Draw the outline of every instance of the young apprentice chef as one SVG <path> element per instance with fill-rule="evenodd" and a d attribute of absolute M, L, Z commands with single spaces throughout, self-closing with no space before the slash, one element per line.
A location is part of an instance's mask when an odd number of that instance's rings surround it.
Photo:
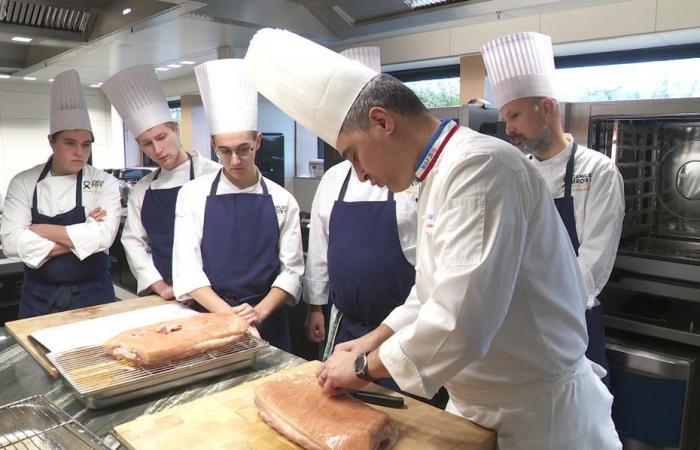
<path fill-rule="evenodd" d="M 578 257 L 578 261 L 587 289 L 587 301 L 586 320 L 589 339 L 586 357 L 608 370 L 602 307 L 596 298 L 608 280 L 614 263 L 621 233 L 624 214 L 624 190 L 622 177 L 611 159 L 601 153 L 579 145 L 567 134 L 563 132 L 559 105 L 554 94 L 554 64 L 551 37 L 533 32 L 521 32 L 502 37 L 482 46 L 482 53 L 507 132 L 516 146 L 529 155 L 530 160 L 544 178 Z M 609 378 L 606 374 L 602 381 L 609 387 Z"/>
<path fill-rule="evenodd" d="M 49 143 L 53 152 L 48 161 L 18 174 L 10 181 L 0 229 L 3 251 L 7 256 L 18 257 L 26 265 L 20 301 L 19 318 L 25 318 L 115 301 L 108 251 L 116 236 L 121 216 L 120 194 L 117 180 L 105 172 L 88 165 L 94 137 L 78 73 L 72 69 L 56 76 L 52 85 Z"/>
<path fill-rule="evenodd" d="M 214 312 L 233 310 L 257 327 L 262 337 L 278 348 L 289 351 L 291 347 L 287 304 L 296 304 L 301 294 L 301 279 L 304 267 L 298 204 L 290 193 L 272 181 L 262 176 L 254 163 L 263 136 L 257 131 L 257 92 L 244 81 L 242 59 L 224 59 L 207 62 L 196 67 L 195 72 L 212 136 L 212 144 L 223 165 L 223 170 L 200 177 L 182 187 L 177 199 L 173 274 L 175 296 L 180 300 L 192 297 L 205 309 Z"/>
<path fill-rule="evenodd" d="M 416 178 L 420 183 L 418 210 L 416 285 L 404 304 L 396 308 L 378 328 L 359 339 L 339 345 L 317 375 L 324 391 L 331 394 L 365 385 L 368 379 L 392 377 L 403 390 L 429 398 L 444 384 L 451 395 L 448 410 L 496 431 L 500 449 L 621 449 L 611 417 L 612 398 L 584 355 L 586 347 L 585 310 L 585 286 L 567 235 L 541 176 L 516 147 L 431 115 L 411 90 L 389 75 L 378 75 L 362 65 L 284 30 L 263 29 L 253 37 L 246 56 L 246 75 L 259 92 L 304 126 L 319 135 L 352 162 L 358 177 L 397 192 L 406 189 Z"/>
<path fill-rule="evenodd" d="M 139 65 L 121 71 L 104 82 L 102 90 L 123 119 L 128 129 L 135 137 L 141 151 L 160 166 L 158 170 L 139 180 L 129 195 L 127 216 L 121 239 L 131 270 L 137 281 L 137 292 L 141 294 L 152 292 L 167 300 L 174 298 L 172 287 L 172 253 L 175 217 L 175 206 L 178 192 L 183 184 L 199 176 L 217 171 L 221 166 L 217 163 L 200 156 L 196 150 L 190 153 L 184 151 L 179 140 L 179 127 L 171 116 L 167 101 L 153 67 L 149 65 Z"/>

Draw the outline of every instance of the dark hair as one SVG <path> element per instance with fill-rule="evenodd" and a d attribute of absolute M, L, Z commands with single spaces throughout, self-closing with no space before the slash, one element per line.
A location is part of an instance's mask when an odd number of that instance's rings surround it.
<path fill-rule="evenodd" d="M 348 112 L 341 128 L 341 132 L 356 129 L 366 129 L 368 124 L 368 112 L 373 107 L 382 107 L 404 116 L 414 116 L 429 112 L 414 92 L 393 76 L 386 74 L 380 74 L 369 81 L 360 92 Z"/>
<path fill-rule="evenodd" d="M 60 130 L 51 135 L 50 136 L 50 142 L 54 143 L 59 137 L 61 134 L 67 131 L 76 131 L 74 130 Z M 95 143 L 95 140 L 93 132 L 89 130 L 84 130 L 90 132 L 91 139 L 91 143 Z"/>
<path fill-rule="evenodd" d="M 172 131 L 175 132 L 178 128 L 179 126 L 177 122 L 173 121 L 163 123 Z"/>

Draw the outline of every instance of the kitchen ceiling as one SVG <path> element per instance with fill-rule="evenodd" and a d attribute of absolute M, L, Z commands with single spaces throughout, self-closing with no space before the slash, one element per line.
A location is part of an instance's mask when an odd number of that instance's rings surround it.
<path fill-rule="evenodd" d="M 118 71 L 131 65 L 149 63 L 160 68 L 158 75 L 162 80 L 192 73 L 192 65 L 181 62 L 198 63 L 217 57 L 217 49 L 225 48 L 232 57 L 243 57 L 253 33 L 263 27 L 287 28 L 333 48 L 343 48 L 357 42 L 446 27 L 491 20 L 498 16 L 512 17 L 610 2 L 603 0 L 197 0 L 0 0 L 0 72 L 16 77 L 31 76 L 45 82 L 61 71 L 73 68 L 79 71 L 84 84 L 99 83 Z M 18 43 L 10 40 L 16 36 L 33 38 L 30 43 Z M 122 14 L 126 8 L 132 8 L 129 14 Z"/>

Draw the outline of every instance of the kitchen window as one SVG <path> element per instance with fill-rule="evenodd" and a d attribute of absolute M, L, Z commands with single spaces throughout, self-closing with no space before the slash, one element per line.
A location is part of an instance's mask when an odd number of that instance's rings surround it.
<path fill-rule="evenodd" d="M 416 93 L 420 100 L 428 107 L 436 107 L 455 106 L 460 104 L 460 88 L 459 65 L 452 65 L 448 66 L 432 67 L 427 68 L 388 72 L 403 82 Z"/>
<path fill-rule="evenodd" d="M 595 55 L 580 55 L 556 58 L 555 61 L 557 69 L 555 74 L 558 99 L 567 102 L 576 102 L 700 97 L 700 46 L 696 45 L 681 46 L 606 53 Z"/>

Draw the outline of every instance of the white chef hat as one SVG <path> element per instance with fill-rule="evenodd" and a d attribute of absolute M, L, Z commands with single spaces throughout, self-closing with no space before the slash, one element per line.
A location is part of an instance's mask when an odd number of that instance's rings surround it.
<path fill-rule="evenodd" d="M 52 135 L 59 131 L 76 129 L 92 131 L 89 115 L 78 73 L 72 69 L 61 73 L 54 77 L 51 94 L 50 129 L 50 134 Z"/>
<path fill-rule="evenodd" d="M 501 107 L 513 100 L 528 97 L 554 97 L 554 64 L 551 37 L 533 32 L 517 32 L 491 41 L 482 46 L 481 50 L 484 61 L 494 92 L 497 105 Z"/>
<path fill-rule="evenodd" d="M 268 28 L 258 31 L 252 39 L 245 58 L 245 67 L 247 79 L 262 94 L 288 115 L 332 146 L 336 147 L 336 141 L 341 127 L 350 108 L 362 89 L 378 73 L 358 62 L 351 60 L 333 51 L 288 31 Z"/>
<path fill-rule="evenodd" d="M 146 64 L 131 67 L 121 71 L 111 77 L 103 83 L 102 90 L 119 114 L 132 134 L 137 137 L 149 129 L 160 124 L 174 121 L 171 115 L 165 95 L 152 65 Z"/>
<path fill-rule="evenodd" d="M 351 48 L 341 51 L 341 55 L 353 60 L 358 61 L 378 73 L 382 72 L 381 71 L 380 52 L 380 48 L 375 46 L 367 46 L 363 47 L 359 47 Z"/>
<path fill-rule="evenodd" d="M 195 67 L 196 78 L 212 136 L 221 133 L 251 130 L 257 130 L 257 118 L 258 114 L 257 91 L 245 80 L 243 59 L 219 59 L 206 62 Z"/>

